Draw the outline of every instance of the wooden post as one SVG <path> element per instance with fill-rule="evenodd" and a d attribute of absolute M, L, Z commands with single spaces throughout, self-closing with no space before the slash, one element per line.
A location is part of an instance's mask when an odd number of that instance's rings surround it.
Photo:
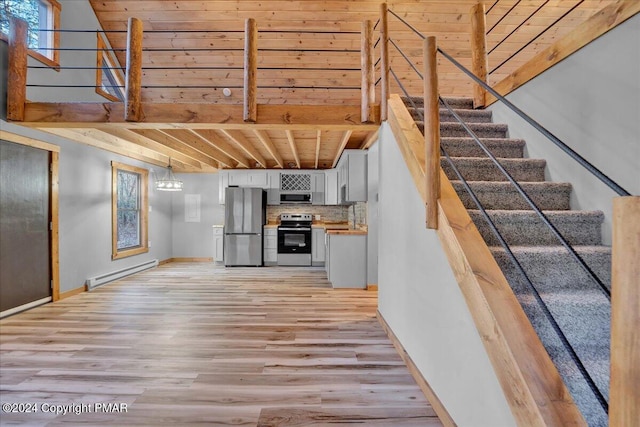
<path fill-rule="evenodd" d="M 256 122 L 257 118 L 257 65 L 258 61 L 257 40 L 257 26 L 256 21 L 252 18 L 247 18 L 245 24 L 244 66 L 244 100 L 243 119 L 247 122 Z"/>
<path fill-rule="evenodd" d="M 425 172 L 427 201 L 426 206 L 426 226 L 430 229 L 438 229 L 438 200 L 440 196 L 440 137 L 439 104 L 437 73 L 437 46 L 435 37 L 430 36 L 425 39 L 423 44 L 424 52 L 424 124 L 425 148 Z"/>
<path fill-rule="evenodd" d="M 616 197 L 613 204 L 612 276 L 611 321 L 611 364 L 609 426 L 640 426 L 640 418 L 640 196 Z"/>
<path fill-rule="evenodd" d="M 381 88 L 380 111 L 381 121 L 386 121 L 388 114 L 388 101 L 390 93 L 389 84 L 389 60 L 388 37 L 388 10 L 386 2 L 381 4 L 380 21 L 380 58 Z"/>
<path fill-rule="evenodd" d="M 371 20 L 367 20 L 362 23 L 361 42 L 361 72 L 362 76 L 361 83 L 361 122 L 365 123 L 369 123 L 373 122 L 373 111 L 372 106 L 375 100 L 375 87 L 373 63 L 373 25 Z"/>
<path fill-rule="evenodd" d="M 27 22 L 18 18 L 11 17 L 9 25 L 8 50 L 7 100 L 7 120 L 22 121 L 24 120 L 26 97 L 27 71 L 27 57 L 28 53 L 27 40 L 27 36 L 28 26 Z"/>
<path fill-rule="evenodd" d="M 125 120 L 135 122 L 143 120 L 141 85 L 142 75 L 142 54 L 143 24 L 141 20 L 136 18 L 129 18 L 128 23 L 126 62 L 125 103 Z"/>
<path fill-rule="evenodd" d="M 485 7 L 484 3 L 480 2 L 473 6 L 471 10 L 471 17 L 472 69 L 473 73 L 483 81 L 487 83 L 488 62 L 486 38 L 486 22 Z M 486 106 L 486 90 L 478 84 L 474 83 L 473 105 L 475 109 Z"/>

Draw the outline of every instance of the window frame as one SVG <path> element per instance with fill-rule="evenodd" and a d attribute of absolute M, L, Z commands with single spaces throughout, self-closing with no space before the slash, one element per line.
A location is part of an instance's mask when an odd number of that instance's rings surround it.
<path fill-rule="evenodd" d="M 124 93 L 125 79 L 119 63 L 112 53 L 100 32 L 96 33 L 97 37 L 96 68 L 96 87 L 95 92 L 100 95 L 113 102 L 124 102 Z M 119 98 L 111 94 L 102 88 L 103 69 L 102 65 L 104 60 L 111 69 L 111 76 L 117 81 L 118 85 L 123 86 L 123 88 L 119 88 L 119 92 L 121 92 L 122 98 Z"/>
<path fill-rule="evenodd" d="M 56 0 L 38 0 L 38 1 L 47 5 L 47 19 L 48 29 L 53 31 L 41 32 L 41 34 L 47 34 L 47 47 L 55 50 L 48 50 L 49 55 L 40 52 L 29 47 L 27 51 L 29 56 L 50 67 L 58 71 L 60 66 L 60 51 L 58 50 L 60 47 L 60 22 L 61 4 Z M 0 32 L 0 38 L 8 42 L 8 35 L 3 32 Z"/>
<path fill-rule="evenodd" d="M 112 260 L 119 259 L 148 252 L 148 175 L 149 173 L 147 169 L 137 167 L 113 161 L 111 162 L 112 170 Z M 140 175 L 139 186 L 139 210 L 140 228 L 139 232 L 140 236 L 140 245 L 128 248 L 118 249 L 118 171 L 133 173 Z"/>

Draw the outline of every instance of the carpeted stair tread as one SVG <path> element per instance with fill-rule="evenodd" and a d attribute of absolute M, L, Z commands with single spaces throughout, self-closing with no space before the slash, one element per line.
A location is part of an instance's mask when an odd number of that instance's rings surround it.
<path fill-rule="evenodd" d="M 453 108 L 454 112 L 466 122 L 475 123 L 492 123 L 492 112 L 489 110 L 481 110 L 459 109 Z M 439 109 L 440 122 L 457 122 L 457 120 L 453 114 L 449 110 L 442 108 Z M 408 106 L 408 109 L 414 120 L 422 121 L 424 117 L 424 108 L 422 107 L 415 108 L 412 106 Z"/>
<path fill-rule="evenodd" d="M 486 209 L 530 210 L 530 207 L 510 182 L 469 181 L 468 183 L 474 193 Z M 567 183 L 537 182 L 524 182 L 519 184 L 526 193 L 541 210 L 567 210 L 571 208 L 569 204 L 571 189 L 571 184 Z M 467 209 L 478 209 L 475 204 L 464 188 L 463 184 L 459 181 L 452 181 L 453 186 Z"/>
<path fill-rule="evenodd" d="M 451 108 L 466 109 L 473 109 L 473 99 L 464 97 L 446 97 L 444 98 Z M 401 97 L 402 101 L 408 106 L 412 106 L 414 104 L 418 107 L 424 107 L 424 101 L 423 97 L 419 96 L 417 97 L 411 97 L 413 104 L 409 101 L 407 97 Z"/>
<path fill-rule="evenodd" d="M 544 245 L 560 245 L 559 240 L 542 221 L 535 211 L 529 210 L 489 210 L 487 212 L 495 225 L 509 245 L 527 246 Z M 582 211 L 562 210 L 560 211 L 543 211 L 549 220 L 558 230 L 565 239 L 572 245 L 600 245 L 602 241 L 601 236 L 601 226 L 605 215 L 600 211 Z M 490 246 L 498 246 L 499 242 L 479 210 L 469 208 L 468 212 L 485 241 Z"/>
<path fill-rule="evenodd" d="M 526 272 L 529 277 L 539 288 L 540 292 L 547 292 L 572 290 L 595 290 L 600 291 L 599 285 L 585 272 L 563 246 L 512 246 L 511 250 Z M 595 246 L 574 246 L 573 248 L 589 267 L 604 284 L 609 288 L 611 279 L 611 247 L 596 244 Z M 490 247 L 491 252 L 503 271 L 511 286 L 516 293 L 527 288 L 525 280 L 513 264 L 502 247 Z"/>
<path fill-rule="evenodd" d="M 451 157 L 484 157 L 486 155 L 473 138 L 469 137 L 441 137 L 441 145 Z M 503 138 L 480 138 L 481 141 L 494 156 L 502 158 L 522 158 L 525 144 L 525 141 L 521 139 Z"/>
<path fill-rule="evenodd" d="M 504 124 L 486 123 L 469 123 L 468 126 L 479 138 L 503 138 L 507 136 L 508 126 Z M 457 122 L 440 122 L 440 133 L 441 137 L 469 137 L 470 135 L 464 127 L 463 125 Z M 415 121 L 416 125 L 423 134 L 424 131 L 424 123 L 420 121 Z"/>
<path fill-rule="evenodd" d="M 487 157 L 452 157 L 451 159 L 465 179 L 469 181 L 507 181 L 506 176 L 500 171 L 492 160 Z M 497 158 L 498 161 L 516 181 L 531 182 L 537 182 L 544 181 L 546 161 L 539 159 L 511 159 Z M 446 158 L 441 158 L 441 164 L 443 169 L 450 180 L 456 180 L 457 176 Z"/>

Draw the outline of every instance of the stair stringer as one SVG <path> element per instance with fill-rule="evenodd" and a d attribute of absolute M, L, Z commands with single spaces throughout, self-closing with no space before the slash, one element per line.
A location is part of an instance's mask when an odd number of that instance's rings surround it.
<path fill-rule="evenodd" d="M 486 244 L 443 170 L 440 168 L 441 196 L 438 202 L 439 225 L 437 233 L 455 277 L 459 285 L 488 356 L 513 415 L 519 426 L 586 426 L 586 423 L 539 338 Z M 420 195 L 426 204 L 426 188 L 424 168 L 424 138 L 403 102 L 398 95 L 392 95 L 389 104 L 388 122 Z"/>

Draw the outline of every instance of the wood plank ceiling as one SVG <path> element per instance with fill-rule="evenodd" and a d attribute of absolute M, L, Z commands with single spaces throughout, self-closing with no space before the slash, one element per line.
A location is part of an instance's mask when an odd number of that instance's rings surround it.
<path fill-rule="evenodd" d="M 377 22 L 381 2 L 369 0 L 333 1 L 172 0 L 90 0 L 112 47 L 125 49 L 127 21 L 131 16 L 141 19 L 144 25 L 143 102 L 231 104 L 242 103 L 244 27 L 245 18 L 255 18 L 259 30 L 258 100 L 259 104 L 318 105 L 358 105 L 360 101 L 360 33 L 363 20 Z M 296 130 L 235 127 L 223 129 L 190 130 L 165 128 L 152 129 L 118 128 L 56 130 L 76 139 L 126 146 L 130 142 L 156 163 L 163 163 L 169 155 L 179 171 L 210 171 L 214 168 L 329 168 L 344 148 L 362 148 L 372 136 L 372 130 L 316 129 Z M 561 38 L 614 0 L 485 0 L 490 83 L 498 83 L 536 54 Z M 388 0 L 389 8 L 424 34 L 436 36 L 440 47 L 467 67 L 471 66 L 470 33 L 470 9 L 478 0 Z M 389 16 L 390 38 L 418 68 L 422 67 L 421 39 L 395 17 Z M 447 96 L 471 96 L 471 81 L 445 59 L 439 57 L 439 82 L 441 94 Z M 422 94 L 421 82 L 392 44 L 390 55 L 391 67 L 412 96 Z M 398 85 L 392 78 L 391 93 L 402 93 Z M 116 54 L 124 65 L 124 51 Z M 230 88 L 230 96 L 223 95 L 223 88 Z M 375 61 L 381 55 L 376 48 Z M 376 81 L 380 75 L 376 66 Z M 380 36 L 376 30 L 374 40 Z"/>

